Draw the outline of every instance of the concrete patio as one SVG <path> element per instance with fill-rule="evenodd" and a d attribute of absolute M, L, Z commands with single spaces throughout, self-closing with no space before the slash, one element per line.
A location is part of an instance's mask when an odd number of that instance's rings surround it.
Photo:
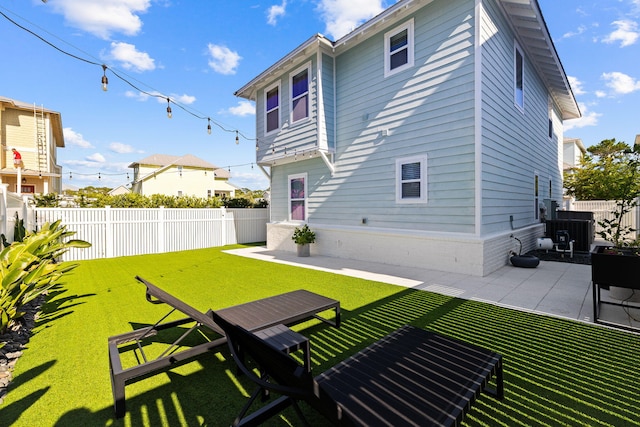
<path fill-rule="evenodd" d="M 433 292 L 465 299 L 480 301 L 534 313 L 549 315 L 592 323 L 593 309 L 590 266 L 565 262 L 541 261 L 537 268 L 521 268 L 506 266 L 485 277 L 477 277 L 454 273 L 443 272 L 426 268 L 404 267 L 322 256 L 298 257 L 294 253 L 281 251 L 270 251 L 262 246 L 226 251 L 236 255 L 319 270 Z M 640 327 L 640 322 L 633 319 L 640 319 L 640 309 L 612 306 L 604 304 L 601 311 L 600 317 L 605 320 L 627 326 Z M 604 301 L 608 300 L 608 292 L 603 290 L 602 295 Z"/>

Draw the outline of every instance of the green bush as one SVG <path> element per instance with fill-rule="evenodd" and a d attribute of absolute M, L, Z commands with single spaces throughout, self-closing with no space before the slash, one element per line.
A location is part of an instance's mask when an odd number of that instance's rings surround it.
<path fill-rule="evenodd" d="M 71 248 L 82 248 L 89 247 L 90 243 L 80 240 L 63 240 L 76 233 L 67 231 L 65 226 L 60 226 L 60 220 L 51 224 L 47 223 L 43 225 L 41 230 L 37 232 L 28 232 L 21 242 L 16 241 L 0 252 L 0 334 L 4 333 L 16 320 L 23 316 L 21 309 L 24 305 L 55 285 L 64 274 L 76 268 L 78 264 L 60 263 L 56 261 L 60 256 Z"/>

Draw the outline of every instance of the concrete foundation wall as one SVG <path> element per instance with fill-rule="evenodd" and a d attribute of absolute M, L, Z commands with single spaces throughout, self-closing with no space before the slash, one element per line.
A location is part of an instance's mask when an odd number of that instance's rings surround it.
<path fill-rule="evenodd" d="M 522 254 L 535 247 L 536 239 L 543 236 L 543 224 L 533 226 L 483 238 L 449 233 L 414 233 L 367 228 L 332 227 L 323 225 L 310 225 L 311 229 L 316 232 L 316 243 L 311 245 L 311 255 L 317 254 L 331 257 L 360 260 L 401 266 L 430 268 L 436 270 L 480 276 L 485 276 L 509 263 L 509 251 L 519 252 L 519 245 L 512 235 L 523 242 Z M 296 246 L 291 237 L 296 224 L 286 223 L 268 223 L 267 228 L 267 246 L 269 250 L 280 250 L 295 252 Z"/>

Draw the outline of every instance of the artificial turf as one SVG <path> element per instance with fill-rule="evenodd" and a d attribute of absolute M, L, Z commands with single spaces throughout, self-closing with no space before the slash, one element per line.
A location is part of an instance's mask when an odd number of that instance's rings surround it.
<path fill-rule="evenodd" d="M 107 338 L 154 322 L 169 311 L 166 306 L 149 304 L 144 298 L 144 288 L 133 277 L 142 276 L 200 310 L 217 309 L 301 288 L 340 300 L 343 324 L 338 330 L 312 320 L 295 328 L 311 338 L 313 370 L 317 374 L 404 324 L 411 324 L 485 347 L 504 355 L 505 399 L 501 402 L 483 394 L 465 417 L 466 426 L 565 425 L 640 426 L 640 335 L 593 325 L 527 313 L 477 302 L 324 272 L 235 256 L 223 252 L 237 246 L 160 254 L 84 261 L 50 294 L 26 350 L 16 366 L 10 390 L 0 408 L 0 426 L 229 426 L 254 387 L 243 378 L 237 378 L 226 348 L 198 357 L 195 361 L 127 386 L 127 415 L 122 419 L 114 419 L 107 353 Z M 300 424 L 292 410 L 266 424 L 279 426 Z M 327 425 L 310 408 L 302 407 L 312 425 Z"/>

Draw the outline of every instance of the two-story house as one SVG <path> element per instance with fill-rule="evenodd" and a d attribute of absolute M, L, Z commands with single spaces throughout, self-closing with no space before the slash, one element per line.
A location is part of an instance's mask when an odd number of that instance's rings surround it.
<path fill-rule="evenodd" d="M 145 195 L 160 194 L 172 196 L 191 196 L 203 198 L 218 196 L 217 197 L 234 198 L 236 187 L 229 183 L 230 172 L 193 155 L 178 156 L 159 154 L 154 154 L 129 165 L 133 170 L 133 179 L 131 188 L 134 193 Z"/>
<path fill-rule="evenodd" d="M 29 104 L 0 96 L 0 183 L 6 184 L 9 192 L 20 194 L 34 194 L 62 193 L 62 167 L 57 164 L 57 149 L 65 146 L 60 113 L 33 104 Z M 15 157 L 19 160 L 14 162 Z"/>
<path fill-rule="evenodd" d="M 562 199 L 562 152 L 563 120 L 580 117 L 580 111 L 536 0 L 402 0 L 335 42 L 316 34 L 238 90 L 235 95 L 256 102 L 257 162 L 271 179 L 271 213 L 267 241 L 268 249 L 295 250 L 291 236 L 294 227 L 307 222 L 318 235 L 312 253 L 407 266 L 419 266 L 483 276 L 507 264 L 510 249 L 517 249 L 512 235 L 524 241 L 524 252 L 544 233 L 539 214 L 543 199 Z"/>

